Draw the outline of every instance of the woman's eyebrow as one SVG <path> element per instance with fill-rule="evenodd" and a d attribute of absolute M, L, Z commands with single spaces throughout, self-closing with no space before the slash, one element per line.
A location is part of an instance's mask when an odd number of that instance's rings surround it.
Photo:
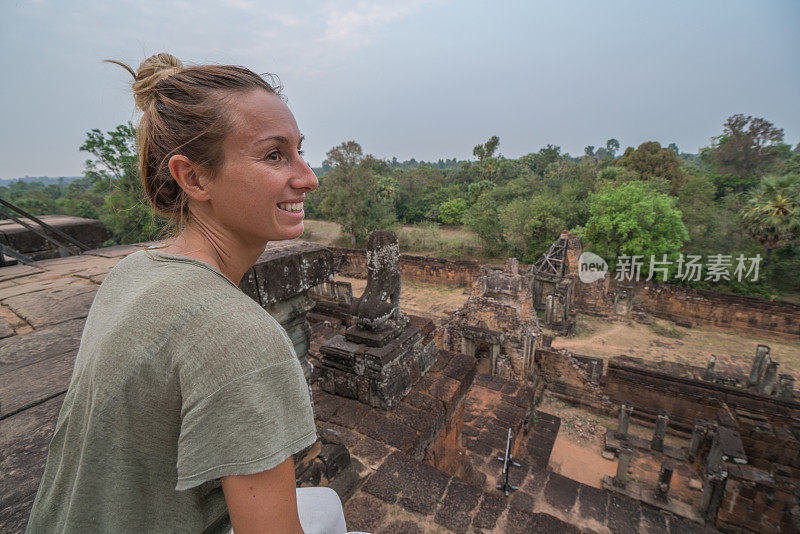
<path fill-rule="evenodd" d="M 256 141 L 256 144 L 259 144 L 271 141 L 276 141 L 281 144 L 290 144 L 289 140 L 285 136 L 279 135 L 270 136 Z M 305 136 L 301 134 L 299 140 L 299 145 L 305 140 Z"/>

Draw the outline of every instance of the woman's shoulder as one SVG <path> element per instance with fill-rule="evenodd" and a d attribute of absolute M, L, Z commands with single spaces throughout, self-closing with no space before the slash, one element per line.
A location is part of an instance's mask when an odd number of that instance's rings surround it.
<path fill-rule="evenodd" d="M 122 259 L 106 276 L 101 286 L 101 293 L 105 293 L 124 300 L 138 296 L 156 299 L 168 306 L 172 303 L 183 302 L 187 300 L 208 299 L 212 295 L 219 298 L 241 294 L 239 288 L 214 267 L 200 260 L 183 256 L 166 255 L 145 249 L 129 255 Z"/>
<path fill-rule="evenodd" d="M 202 325 L 207 331 L 239 329 L 239 324 L 244 328 L 271 329 L 275 327 L 274 321 L 264 309 L 212 266 L 200 260 L 180 256 L 168 257 L 143 250 L 134 253 L 121 260 L 105 278 L 93 305 L 104 318 L 126 318 L 137 324 L 150 319 L 175 325 L 192 324 Z"/>

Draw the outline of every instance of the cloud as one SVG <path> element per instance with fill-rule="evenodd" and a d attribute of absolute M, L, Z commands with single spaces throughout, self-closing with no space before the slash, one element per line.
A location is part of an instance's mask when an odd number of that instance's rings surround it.
<path fill-rule="evenodd" d="M 321 42 L 328 44 L 334 44 L 348 49 L 352 49 L 369 44 L 374 35 L 384 26 L 419 12 L 425 5 L 432 3 L 422 0 L 401 3 L 393 2 L 372 2 L 360 1 L 354 6 L 348 9 L 342 9 L 338 6 L 329 6 L 326 15 L 325 30 Z"/>

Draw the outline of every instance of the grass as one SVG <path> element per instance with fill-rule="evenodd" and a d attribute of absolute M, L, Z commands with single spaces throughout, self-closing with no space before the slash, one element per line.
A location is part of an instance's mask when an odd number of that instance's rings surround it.
<path fill-rule="evenodd" d="M 583 319 L 579 317 L 575 322 L 572 333 L 573 337 L 578 337 L 591 334 L 596 331 L 596 326 Z"/>
<path fill-rule="evenodd" d="M 418 225 L 400 227 L 397 232 L 401 250 L 410 253 L 431 253 L 437 256 L 453 259 L 458 258 L 473 258 L 485 256 L 482 244 L 477 236 L 463 229 L 455 227 L 442 227 L 434 223 L 423 223 Z"/>
<path fill-rule="evenodd" d="M 479 238 L 473 233 L 461 227 L 441 226 L 435 223 L 422 223 L 415 225 L 405 225 L 397 227 L 395 231 L 398 236 L 401 252 L 414 255 L 427 255 L 452 259 L 470 259 L 500 265 L 504 263 L 505 259 L 488 256 Z M 328 221 L 305 219 L 304 224 L 304 232 L 300 239 L 319 243 L 329 246 L 351 247 L 349 237 L 342 234 L 338 224 Z"/>
<path fill-rule="evenodd" d="M 649 325 L 651 330 L 656 334 L 660 336 L 674 339 L 678 339 L 683 338 L 686 334 L 685 332 L 679 329 L 674 325 L 670 323 L 665 324 L 660 322 L 654 321 Z"/>

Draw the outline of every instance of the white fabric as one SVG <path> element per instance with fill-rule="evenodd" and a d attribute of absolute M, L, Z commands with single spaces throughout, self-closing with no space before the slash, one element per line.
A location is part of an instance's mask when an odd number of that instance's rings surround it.
<path fill-rule="evenodd" d="M 298 488 L 296 492 L 298 511 L 301 526 L 305 534 L 369 534 L 363 532 L 347 531 L 342 505 L 338 495 L 334 490 L 326 487 L 309 487 L 307 488 Z M 233 529 L 230 534 L 234 534 Z"/>
<path fill-rule="evenodd" d="M 308 487 L 296 489 L 298 512 L 301 525 L 305 534 L 346 534 L 347 530 L 342 505 L 337 493 L 332 489 L 325 487 Z"/>

